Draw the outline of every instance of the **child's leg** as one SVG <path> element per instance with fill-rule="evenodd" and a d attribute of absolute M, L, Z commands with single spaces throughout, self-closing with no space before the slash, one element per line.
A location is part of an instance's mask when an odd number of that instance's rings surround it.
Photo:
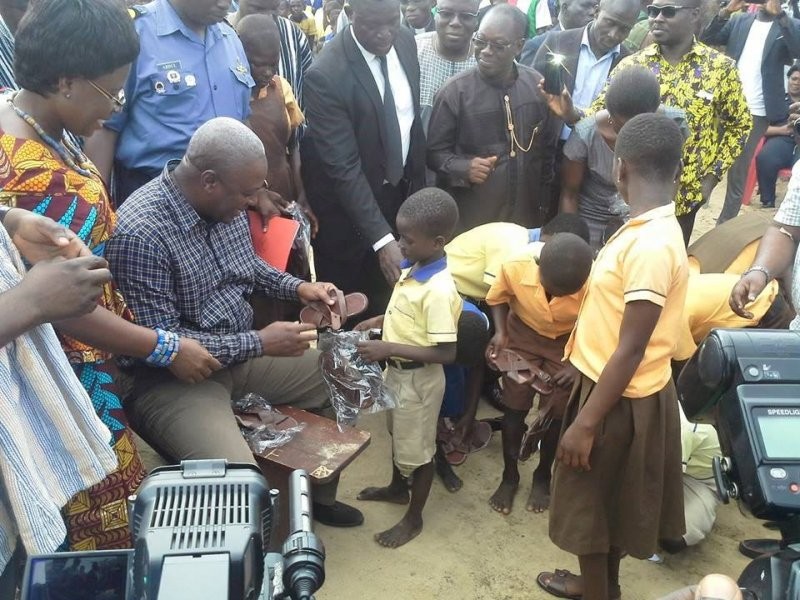
<path fill-rule="evenodd" d="M 459 491 L 463 485 L 463 482 L 453 469 L 448 461 L 441 442 L 437 442 L 436 453 L 434 459 L 436 472 L 447 490 L 452 493 Z"/>
<path fill-rule="evenodd" d="M 516 410 L 509 408 L 504 408 L 502 427 L 502 442 L 504 465 L 502 480 L 498 488 L 489 501 L 490 505 L 497 511 L 506 514 L 510 513 L 513 505 L 513 501 L 517 491 L 519 482 L 518 459 L 521 443 L 525 430 L 525 419 L 529 410 Z"/>
<path fill-rule="evenodd" d="M 403 477 L 397 467 L 393 464 L 392 478 L 390 484 L 384 487 L 367 487 L 358 494 L 357 499 L 364 501 L 380 501 L 398 504 L 408 504 L 409 500 L 408 483 L 407 479 Z"/>
<path fill-rule="evenodd" d="M 531 490 L 527 504 L 527 510 L 540 513 L 548 509 L 550 501 L 550 488 L 553 465 L 560 436 L 562 420 L 552 420 L 540 444 L 539 464 L 534 471 Z"/>
<path fill-rule="evenodd" d="M 583 584 L 583 600 L 609 600 L 609 554 L 592 554 L 578 556 Z"/>
<path fill-rule="evenodd" d="M 376 534 L 375 538 L 378 543 L 385 547 L 394 548 L 401 546 L 415 538 L 422 530 L 423 524 L 422 513 L 430 491 L 435 471 L 433 462 L 430 462 L 415 469 L 412 475 L 411 498 L 407 512 L 401 520 L 392 528 L 383 532 Z"/>

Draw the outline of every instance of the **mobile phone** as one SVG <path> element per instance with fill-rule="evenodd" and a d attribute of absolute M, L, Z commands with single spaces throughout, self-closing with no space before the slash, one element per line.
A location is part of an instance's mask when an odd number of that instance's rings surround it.
<path fill-rule="evenodd" d="M 544 90 L 549 94 L 560 95 L 564 88 L 564 71 L 565 73 L 564 61 L 565 57 L 562 54 L 548 53 L 543 75 L 545 80 L 544 85 Z"/>

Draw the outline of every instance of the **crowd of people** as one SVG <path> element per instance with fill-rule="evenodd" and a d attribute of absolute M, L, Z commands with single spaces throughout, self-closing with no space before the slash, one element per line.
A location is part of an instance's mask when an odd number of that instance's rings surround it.
<path fill-rule="evenodd" d="M 231 400 L 253 392 L 279 404 L 330 414 L 330 401 L 315 343 L 318 325 L 298 319 L 303 303 L 334 312 L 337 294 L 365 293 L 369 306 L 355 330 L 383 333 L 357 345 L 364 359 L 385 364 L 385 384 L 397 400 L 387 419 L 393 446 L 390 484 L 364 489 L 357 499 L 409 505 L 401 521 L 374 538 L 387 549 L 406 545 L 423 531 L 423 510 L 437 472 L 453 493 L 462 485 L 452 466 L 489 440 L 480 431 L 501 430 L 503 457 L 497 490 L 486 500 L 501 516 L 511 512 L 520 483 L 520 460 L 539 452 L 526 509 L 548 513 L 551 541 L 578 558 L 580 576 L 561 568 L 539 574 L 538 585 L 556 596 L 600 600 L 620 598 L 619 560 L 680 551 L 705 539 L 713 526 L 717 504 L 710 469 L 719 446 L 712 428 L 689 424 L 680 412 L 673 379 L 713 327 L 800 328 L 792 306 L 800 307 L 800 166 L 775 217 L 740 212 L 749 170 L 755 162 L 763 207 L 775 207 L 777 173 L 793 164 L 800 96 L 800 31 L 796 5 L 728 3 L 710 15 L 702 0 L 524 0 L 483 4 L 478 0 L 328 0 L 158 0 L 142 5 L 120 0 L 0 0 L 0 315 L 0 477 L 0 597 L 12 597 L 26 554 L 130 546 L 127 500 L 146 476 L 133 431 L 167 460 L 214 458 L 255 462 L 232 414 Z M 253 240 L 281 213 L 299 221 L 311 242 L 292 246 L 304 267 L 277 268 L 258 257 Z M 314 488 L 314 519 L 334 527 L 360 526 L 361 511 L 337 500 L 338 478 Z M 697 213 L 723 178 L 727 187 L 717 226 L 690 245 Z M 482 395 L 495 402 L 503 416 L 488 424 L 474 418 Z"/>

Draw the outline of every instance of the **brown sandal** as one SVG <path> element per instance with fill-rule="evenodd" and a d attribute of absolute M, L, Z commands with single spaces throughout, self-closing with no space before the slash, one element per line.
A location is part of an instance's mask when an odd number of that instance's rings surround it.
<path fill-rule="evenodd" d="M 494 360 L 497 369 L 504 373 L 513 381 L 522 385 L 529 385 L 541 394 L 547 395 L 553 392 L 553 388 L 550 375 L 541 369 L 532 365 L 513 350 L 503 349 Z"/>
<path fill-rule="evenodd" d="M 348 318 L 362 313 L 367 309 L 368 299 L 365 294 L 358 292 L 345 295 L 340 290 L 336 290 L 334 297 L 335 302 L 332 306 L 320 301 L 311 302 L 300 311 L 300 322 L 313 324 L 319 329 L 326 329 L 339 330 Z"/>
<path fill-rule="evenodd" d="M 568 570 L 564 569 L 556 569 L 555 572 L 541 572 L 536 579 L 538 585 L 544 590 L 553 596 L 575 600 L 581 600 L 583 593 L 571 594 L 567 592 L 567 588 L 570 582 L 576 585 L 579 583 L 582 589 L 582 580 L 580 576 L 573 574 Z"/>

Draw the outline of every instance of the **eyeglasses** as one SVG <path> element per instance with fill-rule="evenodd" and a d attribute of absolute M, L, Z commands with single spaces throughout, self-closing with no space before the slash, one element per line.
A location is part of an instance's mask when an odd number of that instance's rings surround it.
<path fill-rule="evenodd" d="M 86 80 L 90 85 L 101 94 L 113 103 L 116 108 L 121 109 L 125 106 L 126 100 L 124 90 L 120 90 L 116 96 L 112 95 L 107 91 L 90 80 Z"/>
<path fill-rule="evenodd" d="M 478 13 L 462 12 L 458 12 L 445 9 L 437 10 L 437 16 L 443 20 L 451 23 L 456 17 L 463 25 L 469 25 L 474 23 L 478 18 Z"/>
<path fill-rule="evenodd" d="M 516 42 L 497 42 L 484 39 L 477 34 L 475 34 L 472 39 L 475 49 L 480 51 L 488 47 L 494 52 L 501 52 L 506 51 Z"/>
<path fill-rule="evenodd" d="M 674 18 L 677 14 L 679 10 L 686 9 L 693 9 L 696 7 L 686 6 L 678 6 L 670 5 L 662 6 L 648 5 L 646 9 L 649 18 L 657 18 L 658 16 L 663 14 L 664 18 L 669 19 Z"/>

